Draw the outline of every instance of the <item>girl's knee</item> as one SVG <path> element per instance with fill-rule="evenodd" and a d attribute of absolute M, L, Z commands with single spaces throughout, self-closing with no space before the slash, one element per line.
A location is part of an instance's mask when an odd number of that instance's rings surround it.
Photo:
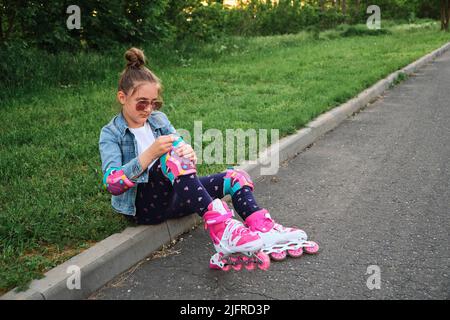
<path fill-rule="evenodd" d="M 232 196 L 234 195 L 234 193 L 246 186 L 250 188 L 253 192 L 254 188 L 254 184 L 249 175 L 246 171 L 239 169 L 229 168 L 226 172 L 224 179 L 224 194 L 228 194 Z"/>

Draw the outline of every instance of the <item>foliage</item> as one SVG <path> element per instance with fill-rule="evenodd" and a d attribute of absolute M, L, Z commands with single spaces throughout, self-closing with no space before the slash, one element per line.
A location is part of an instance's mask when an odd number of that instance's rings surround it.
<path fill-rule="evenodd" d="M 29 47 L 33 45 L 54 52 L 84 48 L 106 49 L 113 44 L 122 43 L 130 43 L 149 41 L 159 41 L 170 38 L 173 30 L 165 17 L 165 13 L 168 6 L 168 0 L 141 0 L 137 1 L 127 0 L 108 1 L 104 0 L 80 0 L 76 3 L 80 9 L 81 29 L 67 29 L 66 21 L 71 15 L 65 12 L 72 2 L 67 0 L 40 1 L 26 0 L 0 1 L 0 43 L 6 44 L 12 41 L 25 41 Z"/>
<path fill-rule="evenodd" d="M 366 9 L 368 5 L 375 4 L 380 6 L 383 19 L 400 19 L 411 22 L 418 18 L 439 18 L 439 1 L 411 0 L 342 0 L 338 2 L 329 0 L 281 0 L 273 3 L 268 0 L 238 0 L 238 6 L 230 8 L 222 5 L 221 1 L 181 0 L 81 0 L 76 2 L 81 11 L 81 29 L 68 30 L 66 24 L 69 14 L 65 11 L 72 1 L 66 0 L 39 1 L 33 0 L 0 0 L 0 46 L 20 42 L 25 43 L 28 47 L 35 46 L 51 52 L 72 51 L 79 49 L 87 49 L 106 50 L 117 44 L 141 45 L 145 43 L 175 43 L 181 47 L 192 47 L 192 42 L 205 42 L 212 41 L 226 35 L 267 35 L 296 33 L 303 30 L 319 30 L 330 29 L 341 23 L 355 24 L 364 22 L 367 17 Z"/>

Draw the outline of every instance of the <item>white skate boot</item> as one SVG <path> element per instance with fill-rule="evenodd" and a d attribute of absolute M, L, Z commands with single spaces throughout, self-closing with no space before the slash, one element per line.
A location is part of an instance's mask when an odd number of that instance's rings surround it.
<path fill-rule="evenodd" d="M 262 209 L 251 214 L 245 221 L 250 230 L 258 233 L 264 242 L 264 247 L 262 251 L 270 256 L 273 260 L 280 261 L 285 259 L 288 253 L 292 257 L 300 257 L 304 251 L 309 254 L 314 254 L 318 252 L 319 248 L 318 244 L 312 241 L 307 241 L 307 236 L 304 231 L 296 228 L 287 228 L 274 222 L 269 213 L 266 209 Z"/>
<path fill-rule="evenodd" d="M 208 207 L 208 211 L 204 214 L 205 228 L 209 230 L 209 233 L 217 253 L 212 256 L 210 260 L 210 268 L 215 269 L 221 269 L 227 272 L 231 267 L 235 270 L 241 270 L 243 265 L 247 270 L 253 270 L 256 265 L 263 270 L 267 270 L 270 265 L 270 259 L 268 255 L 260 251 L 263 246 L 263 242 L 260 236 L 256 233 L 252 232 L 239 221 L 232 219 L 233 213 L 224 202 L 219 199 L 215 199 Z"/>

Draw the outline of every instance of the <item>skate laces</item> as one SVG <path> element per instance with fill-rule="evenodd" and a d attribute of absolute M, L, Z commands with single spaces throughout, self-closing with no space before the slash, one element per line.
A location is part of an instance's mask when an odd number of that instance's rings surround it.
<path fill-rule="evenodd" d="M 285 227 L 280 224 L 276 223 L 275 223 L 273 228 L 278 231 L 285 231 L 286 229 Z"/>
<path fill-rule="evenodd" d="M 236 233 L 239 235 L 246 235 L 251 234 L 251 231 L 247 228 L 240 222 L 236 220 L 230 218 L 224 223 L 228 224 L 226 225 L 231 224 L 230 230 L 229 228 L 230 233 Z"/>
<path fill-rule="evenodd" d="M 230 235 L 233 241 L 241 239 L 241 238 L 249 235 L 253 235 L 253 232 L 249 229 L 244 226 L 241 222 L 231 218 L 225 221 L 226 227 L 224 231 L 224 234 Z"/>
<path fill-rule="evenodd" d="M 300 229 L 293 227 L 285 227 L 280 224 L 276 223 L 275 222 L 273 229 L 280 232 L 287 232 L 300 231 Z"/>

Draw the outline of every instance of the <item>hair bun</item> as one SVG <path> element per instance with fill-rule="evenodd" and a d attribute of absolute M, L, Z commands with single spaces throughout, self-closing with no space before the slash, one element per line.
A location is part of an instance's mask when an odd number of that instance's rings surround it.
<path fill-rule="evenodd" d="M 140 68 L 140 67 L 145 65 L 146 61 L 145 55 L 144 54 L 142 50 L 133 47 L 126 51 L 125 56 L 126 61 L 127 59 L 127 67 L 131 67 Z"/>

